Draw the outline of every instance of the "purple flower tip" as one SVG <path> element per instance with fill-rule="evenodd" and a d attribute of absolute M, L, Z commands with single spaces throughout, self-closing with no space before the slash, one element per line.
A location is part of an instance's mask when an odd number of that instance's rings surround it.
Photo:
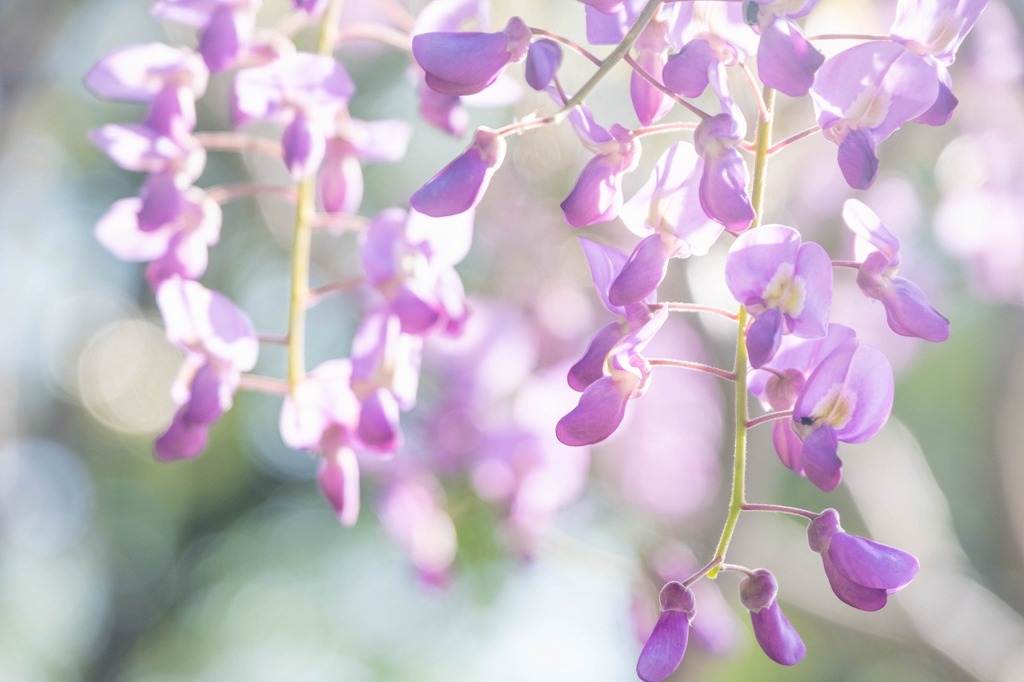
<path fill-rule="evenodd" d="M 685 653 L 689 633 L 690 623 L 695 611 L 694 595 L 690 589 L 678 582 L 669 582 L 663 588 L 660 596 L 662 612 L 638 659 L 637 674 L 645 682 L 660 682 L 673 673 L 678 667 Z"/>
<path fill-rule="evenodd" d="M 536 90 L 543 91 L 551 82 L 562 63 L 563 54 L 560 46 L 552 40 L 545 38 L 532 43 L 527 54 L 525 69 L 525 77 L 528 84 Z"/>
<path fill-rule="evenodd" d="M 505 139 L 489 128 L 479 128 L 476 133 L 473 141 L 469 148 L 440 171 L 411 197 L 411 204 L 418 212 L 434 217 L 450 216 L 462 213 L 474 207 L 481 200 L 494 171 L 503 161 L 506 149 Z"/>
<path fill-rule="evenodd" d="M 460 96 L 475 94 L 492 84 L 510 61 L 519 61 L 526 55 L 532 35 L 527 25 L 517 17 L 513 17 L 503 31 L 495 33 L 465 32 L 422 33 L 413 37 L 412 50 L 416 60 L 426 73 L 426 83 L 432 89 L 442 94 Z"/>

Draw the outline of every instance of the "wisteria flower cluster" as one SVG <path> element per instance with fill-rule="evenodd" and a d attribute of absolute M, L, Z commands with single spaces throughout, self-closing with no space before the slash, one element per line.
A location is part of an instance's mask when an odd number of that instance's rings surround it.
<path fill-rule="evenodd" d="M 424 339 L 463 335 L 474 320 L 455 266 L 468 254 L 475 211 L 516 136 L 567 122 L 591 156 L 559 206 L 567 226 L 579 228 L 620 220 L 639 241 L 629 253 L 585 235 L 579 241 L 601 301 L 611 317 L 568 371 L 568 387 L 579 393 L 578 404 L 542 434 L 512 430 L 493 435 L 493 454 L 523 447 L 544 453 L 528 465 L 503 455 L 487 455 L 487 464 L 517 471 L 510 486 L 484 488 L 522 511 L 532 474 L 560 469 L 551 459 L 580 460 L 544 440 L 552 434 L 565 446 L 584 449 L 612 436 L 661 371 L 681 369 L 712 375 L 733 385 L 736 397 L 732 493 L 720 541 L 702 568 L 661 588 L 660 614 L 639 655 L 637 674 L 645 681 L 663 680 L 679 666 L 699 612 L 695 589 L 726 572 L 740 573 L 739 601 L 749 613 L 755 638 L 768 657 L 785 666 L 802 661 L 806 646 L 779 606 L 780 585 L 771 571 L 725 561 L 742 512 L 777 511 L 808 520 L 808 546 L 821 555 L 828 581 L 839 600 L 861 610 L 875 611 L 916 576 L 919 562 L 909 553 L 842 531 L 838 512 L 747 502 L 745 485 L 748 430 L 767 423 L 781 464 L 825 492 L 842 483 L 841 443 L 863 443 L 884 428 L 894 401 L 894 377 L 887 356 L 832 319 L 834 277 L 852 269 L 862 294 L 879 302 L 892 332 L 933 342 L 945 341 L 951 327 L 915 283 L 899 275 L 900 243 L 868 205 L 854 198 L 834 210 L 854 236 L 853 254 L 831 254 L 795 226 L 769 222 L 764 201 L 770 156 L 817 134 L 836 144 L 838 168 L 852 191 L 868 189 L 878 176 L 880 145 L 905 124 L 943 125 L 957 108 L 948 68 L 987 0 L 893 0 L 896 19 L 886 33 L 805 35 L 803 25 L 818 0 L 581 0 L 590 45 L 613 47 L 604 59 L 567 38 L 514 17 L 500 30 L 490 32 L 479 0 L 435 0 L 399 27 L 381 23 L 370 33 L 410 52 L 421 117 L 455 136 L 468 127 L 462 98 L 498 88 L 513 64 L 523 62 L 525 81 L 543 103 L 537 112 L 501 128 L 478 127 L 466 148 L 401 205 L 361 218 L 362 163 L 400 160 L 410 136 L 400 121 L 359 121 L 348 110 L 357 88 L 335 53 L 344 23 L 337 0 L 293 1 L 294 13 L 282 27 L 258 28 L 258 1 L 161 0 L 152 7 L 155 16 L 196 28 L 196 49 L 155 44 L 127 47 L 96 64 L 85 80 L 99 96 L 146 104 L 144 123 L 101 127 L 92 138 L 119 166 L 148 174 L 137 197 L 116 202 L 96 227 L 99 240 L 119 258 L 144 263 L 171 340 L 187 354 L 173 395 L 180 406 L 156 447 L 161 460 L 195 457 L 240 387 L 283 394 L 280 429 L 284 443 L 320 457 L 319 488 L 345 525 L 359 517 L 361 463 L 402 449 L 400 414 L 414 408 Z M 199 284 L 221 229 L 220 203 L 267 189 L 257 186 L 197 188 L 208 150 L 259 149 L 276 154 L 293 183 L 277 190 L 296 202 L 285 379 L 250 376 L 262 338 L 230 299 Z M 455 537 L 431 467 L 396 460 L 390 468 L 380 516 L 430 580 L 444 581 Z M 304 363 L 305 310 L 324 296 L 351 286 L 355 280 L 370 300 L 348 356 L 307 369 Z M 652 358 L 644 354 L 674 313 L 714 314 L 735 324 L 735 365 L 725 370 L 688 358 Z M 722 240 L 729 240 L 724 275 L 735 309 L 658 299 L 671 263 L 708 254 Z M 310 233 L 321 226 L 335 232 L 358 229 L 360 272 L 355 279 L 310 289 Z M 631 69 L 629 96 L 637 122 L 598 123 L 595 88 L 620 63 Z M 196 102 L 218 77 L 231 77 L 231 116 L 239 132 L 197 132 Z M 772 141 L 776 93 L 811 99 L 817 122 L 795 136 Z M 675 136 L 639 190 L 627 197 L 625 178 L 640 167 L 647 136 Z M 596 65 L 591 77 L 575 89 L 562 80 L 565 51 Z M 415 529 L 427 524 L 444 541 L 440 550 L 416 556 Z M 319 27 L 317 51 L 300 52 L 291 38 L 297 27 Z M 259 138 L 245 131 L 254 120 L 278 126 L 281 140 Z M 758 109 L 750 121 L 732 90 L 749 85 Z M 519 518 L 545 518 L 572 495 L 557 496 Z M 560 476 L 566 490 L 577 490 L 580 476 Z M 749 394 L 762 406 L 763 415 L 749 415 Z M 472 400 L 472 387 L 455 387 L 462 401 Z M 855 44 L 835 52 L 836 38 Z M 688 120 L 667 119 L 682 110 Z"/>

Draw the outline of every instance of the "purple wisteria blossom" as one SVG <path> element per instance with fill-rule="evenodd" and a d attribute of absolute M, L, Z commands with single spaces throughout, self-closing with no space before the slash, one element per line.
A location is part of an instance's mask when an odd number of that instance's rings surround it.
<path fill-rule="evenodd" d="M 661 80 L 661 75 L 669 53 L 669 38 L 670 24 L 668 18 L 663 17 L 660 11 L 648 24 L 634 45 L 637 63 L 657 80 Z M 648 126 L 664 117 L 672 108 L 674 104 L 673 100 L 633 70 L 630 82 L 630 93 L 634 110 L 641 124 Z"/>
<path fill-rule="evenodd" d="M 297 53 L 276 59 L 267 65 L 240 70 L 235 78 L 232 106 L 236 126 L 254 120 L 276 121 L 286 125 L 282 135 L 283 160 L 293 178 L 299 180 L 317 172 L 325 153 L 327 138 L 333 134 L 338 116 L 346 110 L 347 104 L 354 91 L 354 86 L 343 66 L 331 57 L 307 53 Z"/>
<path fill-rule="evenodd" d="M 620 272 L 626 261 L 626 255 L 611 247 L 581 238 L 581 245 L 587 257 L 596 287 L 609 311 L 621 317 L 622 322 L 610 324 L 598 332 L 582 358 L 569 369 L 569 386 L 582 392 L 578 406 L 561 419 L 556 426 L 556 435 L 561 442 L 570 445 L 583 445 L 596 443 L 610 436 L 623 420 L 627 400 L 643 395 L 650 378 L 650 365 L 640 353 L 665 321 L 668 311 L 662 307 L 653 313 L 646 301 L 620 306 L 613 305 L 607 297 L 610 284 Z"/>
<path fill-rule="evenodd" d="M 362 201 L 364 185 L 362 166 L 364 162 L 392 162 L 400 160 L 405 154 L 412 131 L 408 123 L 396 120 L 364 121 L 352 118 L 338 123 L 336 133 L 326 141 L 325 151 L 318 178 L 319 197 L 324 210 L 329 213 L 353 214 L 357 212 Z"/>
<path fill-rule="evenodd" d="M 875 435 L 888 420 L 894 396 L 894 380 L 891 366 L 883 353 L 873 347 L 860 344 L 844 343 L 821 361 L 808 378 L 793 408 L 792 428 L 801 440 L 800 453 L 791 452 L 787 455 L 791 462 L 800 462 L 805 476 L 818 487 L 828 492 L 840 482 L 842 463 L 837 455 L 838 442 L 857 443 L 866 441 Z"/>
<path fill-rule="evenodd" d="M 354 448 L 358 446 L 357 429 L 360 405 L 350 386 L 352 373 L 349 360 L 340 359 L 324 362 L 307 374 L 283 401 L 280 417 L 280 432 L 283 440 L 289 447 L 314 451 L 321 456 L 318 477 L 318 483 L 322 493 L 334 509 L 339 521 L 345 525 L 353 525 L 358 518 L 360 505 L 359 490 L 359 469 Z"/>
<path fill-rule="evenodd" d="M 791 333 L 806 339 L 825 336 L 832 293 L 832 265 L 827 253 L 818 245 L 812 242 L 802 243 L 798 231 L 784 225 L 765 225 L 738 238 L 731 248 L 726 264 L 726 282 L 732 294 L 755 317 L 745 336 L 751 365 L 756 368 L 769 361 L 779 347 L 783 334 Z"/>
<path fill-rule="evenodd" d="M 806 39 L 795 20 L 803 17 L 810 13 L 817 4 L 817 0 L 751 0 L 757 7 L 756 12 L 748 6 L 751 22 L 755 24 L 760 35 L 757 54 L 758 76 L 765 85 L 793 97 L 805 96 L 813 82 L 815 73 L 824 61 L 824 56 Z"/>
<path fill-rule="evenodd" d="M 474 208 L 482 198 L 494 172 L 503 162 L 507 146 L 503 136 L 488 128 L 482 127 L 476 131 L 473 141 L 467 149 L 441 170 L 414 194 L 410 200 L 412 207 L 421 213 L 434 217 L 450 216 L 463 213 Z"/>
<path fill-rule="evenodd" d="M 503 31 L 493 33 L 471 32 L 449 32 L 421 33 L 413 37 L 412 46 L 413 56 L 426 73 L 426 84 L 438 93 L 451 96 L 464 96 L 479 92 L 493 83 L 509 63 L 525 59 L 532 36 L 529 27 L 519 17 L 512 17 Z"/>
<path fill-rule="evenodd" d="M 449 585 L 458 544 L 455 526 L 446 508 L 444 491 L 438 479 L 426 467 L 405 465 L 390 468 L 381 492 L 378 506 L 381 523 L 395 542 L 406 551 L 420 579 L 427 585 L 441 587 Z"/>
<path fill-rule="evenodd" d="M 641 151 L 640 143 L 627 128 L 615 124 L 608 130 L 595 123 L 589 111 L 581 107 L 573 112 L 570 120 L 586 146 L 597 153 L 585 166 L 569 195 L 562 201 L 561 206 L 566 222 L 573 227 L 581 227 L 612 220 L 617 216 L 623 204 L 622 181 L 623 175 L 635 169 L 639 162 Z"/>
<path fill-rule="evenodd" d="M 856 608 L 867 611 L 877 611 L 886 605 L 888 596 L 904 587 L 914 579 L 919 569 L 919 562 L 913 555 L 898 549 L 872 541 L 866 538 L 845 533 L 840 525 L 839 513 L 834 509 L 826 509 L 808 525 L 808 539 L 811 550 L 821 554 L 827 577 L 834 593 L 844 602 Z"/>
<path fill-rule="evenodd" d="M 262 0 L 158 0 L 151 10 L 154 16 L 199 29 L 199 52 L 212 72 L 222 71 L 235 65 L 249 51 L 255 31 L 255 17 Z"/>
<path fill-rule="evenodd" d="M 472 213 L 463 213 L 443 219 L 434 219 L 415 212 L 392 208 L 382 212 L 373 219 L 364 234 L 360 250 L 361 261 L 369 284 L 379 291 L 386 302 L 386 310 L 400 321 L 402 333 L 423 335 L 434 332 L 458 333 L 468 316 L 462 282 L 454 268 L 468 250 L 472 232 Z"/>
<path fill-rule="evenodd" d="M 930 109 L 940 94 L 934 71 L 926 62 L 899 43 L 887 42 L 868 42 L 846 50 L 826 60 L 817 73 L 810 93 L 818 113 L 818 122 L 827 138 L 838 144 L 838 162 L 846 182 L 855 189 L 866 189 L 873 183 L 878 169 L 877 146 L 905 123 L 916 118 Z"/>
<path fill-rule="evenodd" d="M 156 440 L 156 455 L 161 461 L 196 457 L 205 449 L 210 426 L 231 407 L 242 373 L 255 366 L 258 352 L 258 341 L 249 320 L 228 298 L 193 281 L 172 278 L 164 281 L 156 291 L 156 297 L 165 325 L 168 339 L 188 354 L 172 389 L 172 396 L 179 406 L 168 429 Z"/>
<path fill-rule="evenodd" d="M 709 218 L 701 207 L 698 195 L 700 180 L 703 174 L 703 162 L 689 143 L 677 142 L 670 146 L 659 160 L 649 180 L 622 208 L 619 216 L 630 230 L 643 238 L 609 288 L 609 303 L 618 306 L 639 302 L 652 294 L 665 276 L 669 259 L 706 254 L 723 231 L 723 225 Z"/>
<path fill-rule="evenodd" d="M 561 65 L 563 57 L 561 46 L 551 39 L 545 38 L 532 42 L 527 55 L 525 65 L 525 78 L 528 84 L 535 90 L 542 91 L 550 84 Z"/>
<path fill-rule="evenodd" d="M 694 146 L 704 162 L 704 169 L 701 177 L 699 193 L 700 203 L 706 215 L 719 222 L 731 232 L 738 233 L 747 229 L 756 215 L 746 188 L 749 180 L 749 175 L 746 165 L 737 147 L 742 138 L 742 128 L 731 115 L 723 113 L 701 121 L 694 133 Z"/>
<path fill-rule="evenodd" d="M 777 602 L 778 584 L 775 578 L 768 570 L 761 568 L 755 570 L 740 582 L 740 601 L 749 610 L 756 639 L 766 655 L 774 661 L 783 665 L 794 665 L 802 660 L 806 652 L 806 647 L 800 636 L 785 616 Z"/>
<path fill-rule="evenodd" d="M 940 342 L 949 338 L 949 321 L 929 304 L 923 291 L 915 284 L 905 278 L 896 276 L 900 262 L 899 241 L 890 233 L 871 209 L 860 201 L 850 199 L 845 202 L 843 209 L 843 219 L 857 237 L 857 259 L 862 261 L 858 270 L 857 282 L 864 294 L 883 303 L 889 327 L 898 334 L 905 336 L 916 336 L 932 342 Z"/>
<path fill-rule="evenodd" d="M 660 594 L 661 614 L 638 659 L 637 674 L 643 682 L 660 682 L 673 673 L 678 667 L 685 653 L 690 629 L 690 624 L 695 614 L 696 608 L 693 592 L 681 583 L 673 581 L 664 585 Z"/>
<path fill-rule="evenodd" d="M 931 108 L 916 118 L 915 121 L 931 125 L 944 125 L 949 119 L 958 102 L 951 90 L 951 79 L 947 68 L 954 62 L 956 51 L 990 0 L 898 0 L 896 20 L 891 28 L 892 39 L 923 59 L 934 70 L 939 90 L 937 98 Z"/>

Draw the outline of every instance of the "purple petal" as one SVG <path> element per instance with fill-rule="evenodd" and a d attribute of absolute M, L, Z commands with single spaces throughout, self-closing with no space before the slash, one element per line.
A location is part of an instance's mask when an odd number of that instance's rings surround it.
<path fill-rule="evenodd" d="M 792 323 L 791 329 L 794 334 L 806 338 L 818 338 L 826 336 L 833 289 L 833 272 L 831 260 L 826 251 L 816 243 L 806 242 L 799 247 L 795 263 L 794 276 L 803 280 L 804 293 L 802 309 L 798 315 L 790 318 Z"/>
<path fill-rule="evenodd" d="M 685 653 L 689 632 L 689 615 L 686 611 L 668 610 L 662 612 L 639 657 L 636 670 L 639 678 L 645 682 L 660 682 L 673 673 L 679 666 Z"/>
<path fill-rule="evenodd" d="M 592 340 L 584 354 L 568 371 L 568 384 L 574 390 L 581 392 L 593 383 L 604 376 L 605 359 L 611 350 L 622 337 L 622 330 L 620 324 L 613 322 L 600 329 Z"/>
<path fill-rule="evenodd" d="M 194 458 L 201 454 L 207 445 L 209 430 L 209 423 L 203 422 L 191 422 L 186 419 L 185 415 L 188 405 L 180 407 L 175 414 L 169 427 L 155 442 L 155 453 L 157 458 L 163 461 L 169 461 Z"/>
<path fill-rule="evenodd" d="M 705 164 L 700 183 L 699 195 L 702 208 L 709 217 L 719 222 L 732 232 L 737 233 L 747 229 L 755 216 L 753 208 L 746 188 L 749 176 L 745 162 L 731 139 L 734 122 L 728 114 L 721 114 L 700 123 L 694 137 L 695 145 Z"/>
<path fill-rule="evenodd" d="M 467 129 L 469 124 L 469 116 L 466 110 L 460 105 L 461 99 L 457 96 L 441 94 L 432 89 L 423 82 L 417 90 L 419 100 L 419 114 L 428 123 L 452 136 L 461 137 Z"/>
<path fill-rule="evenodd" d="M 919 123 L 934 126 L 941 126 L 946 124 L 951 118 L 955 109 L 960 102 L 951 91 L 951 82 L 948 72 L 942 69 L 939 76 L 938 94 L 934 103 L 929 109 L 913 120 Z"/>
<path fill-rule="evenodd" d="M 474 207 L 482 198 L 493 172 L 503 161 L 506 149 L 505 139 L 486 128 L 479 128 L 470 147 L 440 171 L 413 195 L 410 202 L 417 211 L 433 217 L 441 217 L 462 213 Z"/>
<path fill-rule="evenodd" d="M 351 214 L 357 212 L 362 200 L 364 185 L 362 167 L 353 147 L 348 141 L 335 137 L 327 142 L 318 180 L 319 197 L 325 211 L 329 213 Z"/>
<path fill-rule="evenodd" d="M 677 53 L 669 57 L 662 71 L 662 76 L 665 86 L 673 92 L 687 98 L 694 98 L 700 96 L 708 86 L 710 81 L 709 72 L 711 68 L 718 68 L 721 62 L 718 57 L 713 51 L 708 40 L 698 39 L 689 42 Z"/>
<path fill-rule="evenodd" d="M 525 66 L 525 77 L 528 84 L 536 90 L 543 91 L 551 82 L 562 63 L 563 55 L 561 47 L 551 39 L 545 38 L 531 43 L 527 56 Z"/>
<path fill-rule="evenodd" d="M 888 325 L 896 333 L 905 336 L 917 337 L 933 342 L 941 342 L 948 339 L 950 332 L 950 322 L 929 304 L 923 291 L 911 281 L 898 276 L 891 283 L 890 287 L 886 289 L 880 298 L 885 308 Z"/>
<path fill-rule="evenodd" d="M 391 392 L 383 388 L 379 388 L 368 395 L 362 400 L 358 428 L 358 434 L 361 442 L 372 449 L 381 452 L 394 452 L 401 445 L 401 434 L 399 430 L 399 407 Z"/>
<path fill-rule="evenodd" d="M 614 247 L 606 245 L 584 238 L 580 238 L 579 242 L 587 260 L 596 289 L 606 308 L 612 313 L 621 317 L 625 317 L 625 311 L 622 307 L 613 305 L 608 298 L 608 292 L 612 283 L 629 259 L 626 255 Z"/>
<path fill-rule="evenodd" d="M 823 511 L 809 523 L 807 530 L 808 544 L 813 551 L 820 553 L 827 551 L 831 538 L 842 530 L 838 513 L 833 507 Z"/>
<path fill-rule="evenodd" d="M 761 568 L 755 570 L 740 581 L 740 600 L 744 607 L 750 611 L 760 611 L 767 608 L 776 601 L 778 590 L 778 583 L 774 576 L 766 569 Z"/>
<path fill-rule="evenodd" d="M 848 580 L 865 587 L 884 590 L 891 593 L 904 587 L 912 581 L 919 571 L 919 561 L 912 555 L 903 551 L 865 538 L 844 533 L 836 533 L 829 542 L 828 553 L 835 570 Z"/>
<path fill-rule="evenodd" d="M 572 446 L 587 445 L 603 441 L 615 431 L 621 422 L 624 415 L 626 404 L 635 387 L 639 384 L 639 380 L 629 374 L 621 373 L 625 376 L 618 379 L 608 376 L 604 376 L 588 386 L 582 393 L 577 407 L 560 419 L 556 426 L 556 436 L 560 442 Z"/>
<path fill-rule="evenodd" d="M 888 595 L 887 590 L 867 587 L 851 580 L 835 568 L 830 555 L 830 551 L 825 551 L 822 555 L 824 568 L 830 585 L 834 593 L 840 600 L 849 605 L 865 611 L 877 611 L 886 605 Z M 838 534 L 831 539 L 838 537 L 845 534 Z"/>
<path fill-rule="evenodd" d="M 355 453 L 346 446 L 335 451 L 324 454 L 318 475 L 318 484 L 322 493 L 334 509 L 338 519 L 344 526 L 353 526 L 358 519 L 360 503 L 359 471 Z"/>
<path fill-rule="evenodd" d="M 843 390 L 848 391 L 856 397 L 856 402 L 849 420 L 846 424 L 836 428 L 837 437 L 844 442 L 851 443 L 863 442 L 874 436 L 885 424 L 891 411 L 894 397 L 894 380 L 892 368 L 885 354 L 871 346 L 859 345 L 852 357 L 844 381 Z"/>
<path fill-rule="evenodd" d="M 642 301 L 655 292 L 666 274 L 668 262 L 674 253 L 678 240 L 669 235 L 656 234 L 643 239 L 634 250 L 629 259 L 609 288 L 608 297 L 610 303 L 615 306 L 621 306 Z"/>
<path fill-rule="evenodd" d="M 161 42 L 127 47 L 108 55 L 95 64 L 85 76 L 85 84 L 97 95 L 104 98 L 129 101 L 150 102 L 172 81 L 176 86 L 191 89 L 198 97 L 204 92 L 208 81 L 209 71 L 197 55 L 186 49 L 172 47 Z"/>
<path fill-rule="evenodd" d="M 830 426 L 820 426 L 804 439 L 802 449 L 802 456 L 803 474 L 813 483 L 822 490 L 827 492 L 832 490 L 839 484 L 842 474 L 842 461 L 837 457 L 838 441 L 835 431 Z"/>
<path fill-rule="evenodd" d="M 753 368 L 758 368 L 770 361 L 778 348 L 782 337 L 782 324 L 783 314 L 778 308 L 771 308 L 758 315 L 748 329 L 746 336 L 746 344 L 750 363 Z"/>
<path fill-rule="evenodd" d="M 987 5 L 989 0 L 900 0 L 897 4 L 896 19 L 891 29 L 892 38 L 905 44 L 916 52 L 931 55 L 945 65 L 953 64 L 956 51 Z"/>
<path fill-rule="evenodd" d="M 790 666 L 800 662 L 804 658 L 806 651 L 806 646 L 797 632 L 783 613 L 777 602 L 773 601 L 769 606 L 757 612 L 751 611 L 751 619 L 756 639 L 767 656 L 779 664 Z"/>
<path fill-rule="evenodd" d="M 788 468 L 800 475 L 804 475 L 803 460 L 803 444 L 799 437 L 790 426 L 790 422 L 786 420 L 775 420 L 772 424 L 772 442 L 781 462 Z"/>
<path fill-rule="evenodd" d="M 673 108 L 674 101 L 633 70 L 630 81 L 630 91 L 633 107 L 641 124 L 645 126 L 649 126 L 664 117 Z M 645 50 L 640 50 L 637 57 L 637 62 L 650 74 L 657 78 L 657 74 L 661 73 L 665 63 L 664 53 Z"/>
<path fill-rule="evenodd" d="M 187 179 L 171 172 L 151 174 L 147 179 L 140 191 L 141 204 L 138 215 L 138 223 L 141 230 L 148 231 L 157 229 L 177 219 L 184 209 L 185 201 L 184 192 Z"/>
<path fill-rule="evenodd" d="M 319 167 L 324 156 L 326 145 L 323 133 L 310 119 L 299 113 L 284 130 L 282 140 L 283 160 L 293 180 L 299 181 L 314 174 Z"/>
<path fill-rule="evenodd" d="M 236 74 L 233 93 L 233 113 L 236 123 L 240 124 L 251 120 L 275 120 L 290 122 L 297 111 L 324 124 L 334 120 L 335 115 L 346 106 L 354 91 L 354 86 L 343 66 L 332 57 L 301 52 L 280 58 L 266 65 L 241 70 Z"/>
<path fill-rule="evenodd" d="M 763 297 L 767 285 L 776 275 L 782 265 L 795 263 L 799 252 L 801 242 L 799 233 L 792 228 L 781 225 L 764 225 L 756 229 L 745 233 L 737 238 L 730 249 L 725 268 L 726 280 L 730 291 L 739 303 L 749 306 L 765 304 Z"/>
<path fill-rule="evenodd" d="M 426 33 L 413 36 L 412 51 L 416 60 L 426 73 L 426 82 L 432 89 L 443 94 L 463 96 L 479 92 L 494 82 L 510 60 L 516 60 L 524 55 L 529 44 L 530 31 L 520 19 L 513 17 L 504 31 L 496 33 L 456 32 Z"/>
<path fill-rule="evenodd" d="M 241 53 L 251 40 L 253 19 L 251 15 L 228 4 L 222 4 L 211 14 L 208 22 L 202 32 L 198 47 L 199 52 L 212 72 L 218 72 L 229 68 L 236 63 Z"/>
<path fill-rule="evenodd" d="M 867 130 L 853 130 L 848 133 L 839 144 L 838 151 L 838 162 L 844 178 L 853 189 L 867 189 L 872 185 L 877 174 L 879 163 L 875 150 L 875 139 Z"/>
<path fill-rule="evenodd" d="M 758 74 L 764 84 L 780 91 L 792 97 L 799 97 L 805 95 L 812 85 L 815 73 L 824 61 L 824 57 L 803 35 L 796 24 L 777 17 L 773 22 L 762 28 L 757 56 Z"/>
<path fill-rule="evenodd" d="M 883 267 L 888 267 L 899 263 L 900 244 L 898 240 L 882 223 L 876 214 L 865 204 L 855 199 L 849 199 L 844 203 L 842 212 L 843 220 L 859 240 L 866 242 L 886 256 Z"/>
<path fill-rule="evenodd" d="M 154 260 L 166 252 L 172 233 L 170 229 L 144 231 L 139 228 L 138 219 L 138 212 L 141 206 L 141 200 L 133 198 L 116 201 L 97 223 L 95 233 L 97 240 L 114 255 L 122 260 L 133 262 L 141 262 Z"/>

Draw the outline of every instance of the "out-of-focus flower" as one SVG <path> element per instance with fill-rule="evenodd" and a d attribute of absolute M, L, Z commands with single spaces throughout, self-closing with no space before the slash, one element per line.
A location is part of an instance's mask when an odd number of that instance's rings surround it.
<path fill-rule="evenodd" d="M 255 18 L 262 0 L 157 0 L 151 11 L 155 16 L 199 29 L 199 51 L 211 71 L 221 71 L 232 67 L 246 54 L 252 43 L 255 30 Z"/>
<path fill-rule="evenodd" d="M 827 578 L 835 594 L 844 602 L 856 608 L 867 611 L 877 611 L 886 605 L 888 596 L 909 584 L 919 572 L 919 562 L 913 555 L 898 549 L 858 536 L 846 534 L 841 527 L 838 512 L 834 509 L 826 509 L 808 525 L 808 539 L 811 549 L 821 554 Z"/>
<path fill-rule="evenodd" d="M 345 121 L 337 126 L 336 134 L 328 138 L 318 177 L 319 196 L 324 209 L 328 213 L 352 214 L 358 212 L 363 196 L 364 184 L 362 166 L 363 162 L 392 162 L 400 160 L 405 154 L 412 131 L 408 123 L 397 120 L 364 121 L 346 117 Z"/>
<path fill-rule="evenodd" d="M 168 430 L 156 440 L 156 454 L 162 461 L 195 457 L 205 448 L 210 426 L 231 407 L 242 373 L 255 365 L 258 352 L 258 341 L 248 318 L 226 297 L 195 282 L 174 277 L 163 282 L 156 292 L 157 302 L 164 320 L 168 339 L 188 354 L 172 390 L 172 397 L 180 405 Z"/>

